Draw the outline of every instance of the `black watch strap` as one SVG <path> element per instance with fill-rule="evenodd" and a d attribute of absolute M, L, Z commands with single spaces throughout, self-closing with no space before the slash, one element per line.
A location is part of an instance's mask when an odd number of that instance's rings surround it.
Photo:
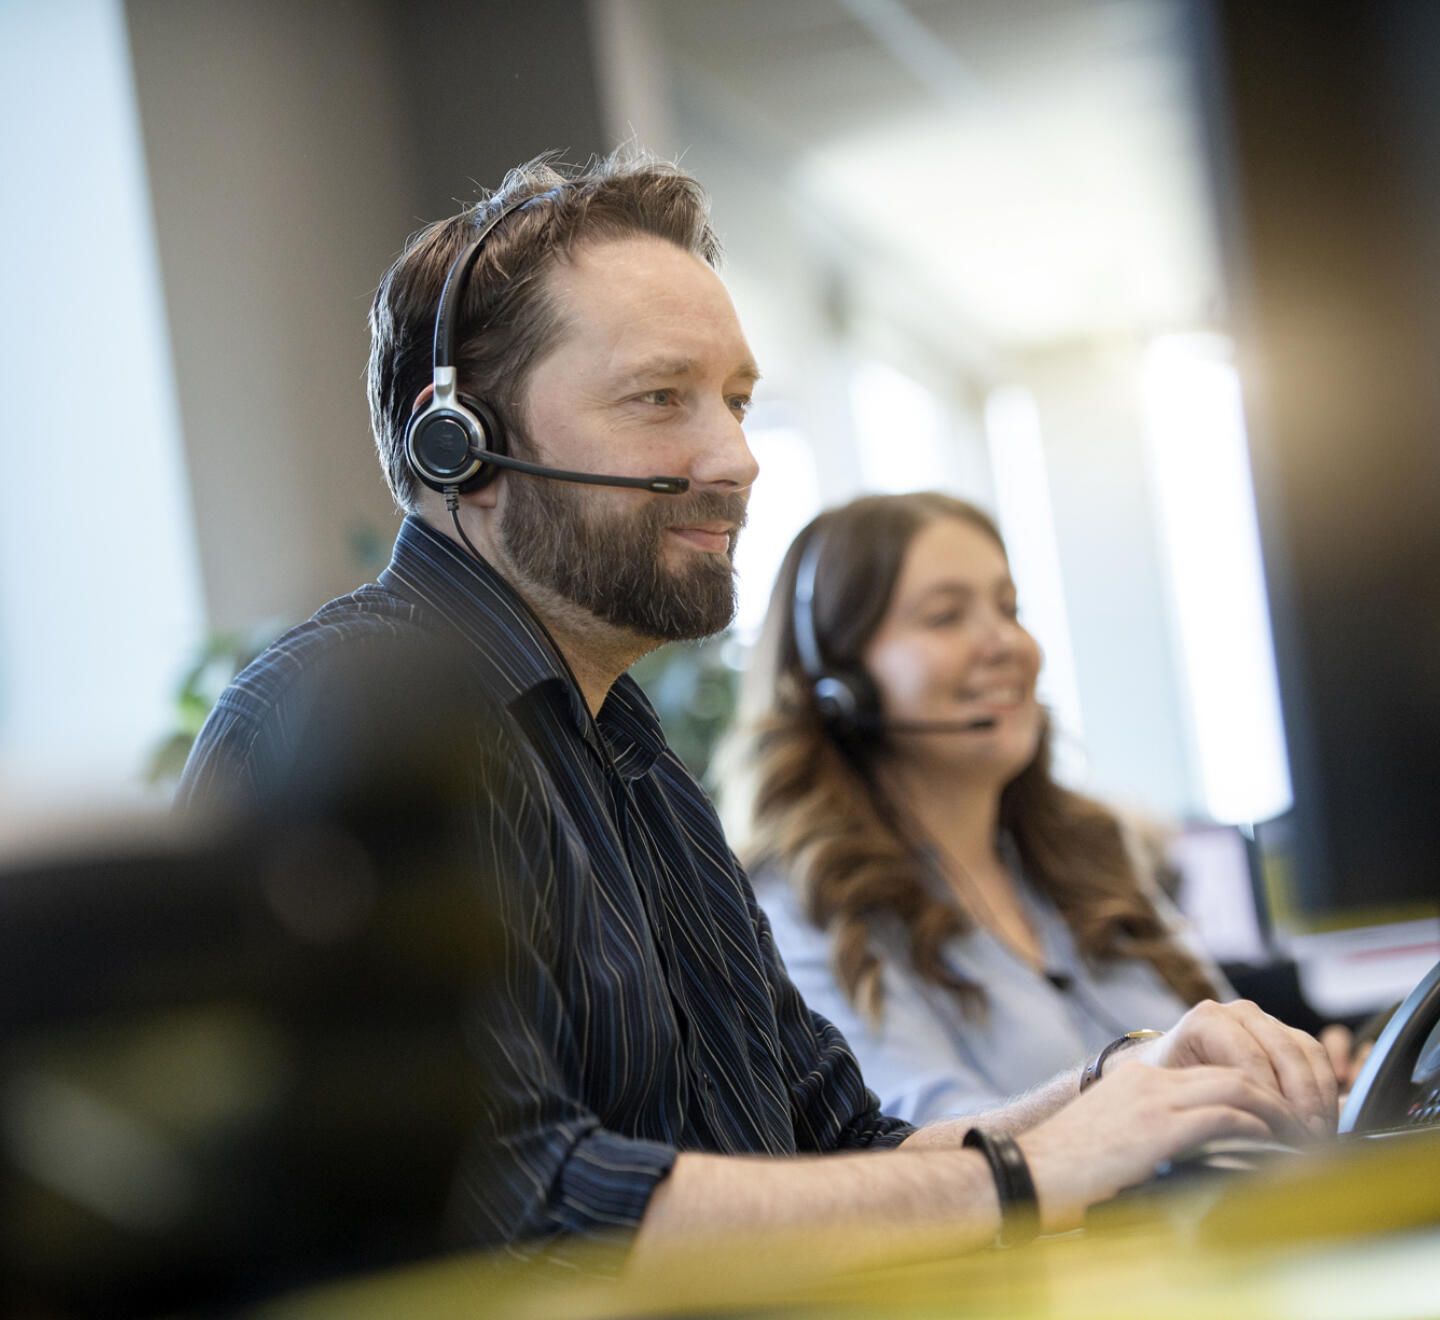
<path fill-rule="evenodd" d="M 1001 1216 L 1001 1224 L 996 1240 L 996 1246 L 1015 1246 L 1034 1240 L 1039 1230 L 1038 1197 L 1028 1165 L 1019 1144 L 1007 1134 L 986 1132 L 973 1126 L 963 1138 L 963 1147 L 979 1150 L 989 1163 L 996 1187 Z"/>
<path fill-rule="evenodd" d="M 1112 1054 L 1134 1043 L 1162 1036 L 1164 1032 L 1147 1028 L 1128 1032 L 1108 1043 L 1087 1063 L 1080 1077 L 1078 1091 L 1083 1093 L 1100 1078 L 1105 1063 Z"/>

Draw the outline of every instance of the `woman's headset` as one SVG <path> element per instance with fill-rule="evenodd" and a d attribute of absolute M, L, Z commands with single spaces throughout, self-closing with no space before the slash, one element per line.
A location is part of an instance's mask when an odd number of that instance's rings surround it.
<path fill-rule="evenodd" d="M 839 739 L 878 738 L 887 733 L 938 734 L 977 732 L 993 724 L 991 720 L 894 720 L 883 717 L 878 689 L 870 675 L 858 666 L 839 668 L 824 661 L 815 622 L 814 599 L 817 575 L 825 547 L 825 535 L 818 525 L 813 527 L 797 568 L 792 613 L 794 641 L 802 670 L 809 681 L 817 709 L 826 727 Z"/>
<path fill-rule="evenodd" d="M 852 737 L 859 733 L 875 733 L 883 727 L 876 688 L 869 675 L 858 669 L 841 669 L 827 665 L 823 657 L 815 622 L 814 599 L 817 573 L 824 551 L 825 536 L 818 524 L 813 529 L 801 556 L 796 576 L 792 613 L 794 639 L 801 668 L 810 684 L 817 709 L 825 725 L 838 735 Z"/>

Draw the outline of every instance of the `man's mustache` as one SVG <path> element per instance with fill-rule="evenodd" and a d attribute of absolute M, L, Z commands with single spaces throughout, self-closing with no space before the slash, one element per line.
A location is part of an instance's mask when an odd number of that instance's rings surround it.
<path fill-rule="evenodd" d="M 748 499 L 746 494 L 738 492 L 725 493 L 709 491 L 696 491 L 677 496 L 667 496 L 653 504 L 648 512 L 651 521 L 659 527 L 689 526 L 696 523 L 722 521 L 734 524 L 737 530 L 746 524 Z"/>

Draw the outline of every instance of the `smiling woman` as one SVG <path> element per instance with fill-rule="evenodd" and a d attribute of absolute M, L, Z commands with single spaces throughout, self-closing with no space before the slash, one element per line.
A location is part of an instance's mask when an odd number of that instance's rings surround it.
<path fill-rule="evenodd" d="M 1170 1027 L 1191 1003 L 1228 991 L 1216 970 L 1186 945 L 1173 910 L 1134 859 L 1117 818 L 1099 804 L 1061 787 L 1050 775 L 1049 720 L 1035 694 L 1041 651 L 1022 623 L 1003 543 L 992 520 L 976 507 L 939 493 L 865 497 L 823 514 L 798 535 L 783 564 L 742 701 L 742 731 L 727 752 L 746 855 L 787 967 L 811 1006 L 842 1028 L 886 1110 L 916 1121 L 974 1111 L 1038 1084 L 1135 1027 Z"/>

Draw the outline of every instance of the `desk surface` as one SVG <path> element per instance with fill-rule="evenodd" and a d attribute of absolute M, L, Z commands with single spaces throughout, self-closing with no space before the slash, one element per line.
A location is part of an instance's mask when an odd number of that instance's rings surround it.
<path fill-rule="evenodd" d="M 266 1320 L 365 1320 L 398 1314 L 500 1316 L 537 1320 L 686 1314 L 765 1317 L 840 1316 L 866 1320 L 921 1320 L 927 1318 L 1018 1320 L 1217 1320 L 1235 1317 L 1299 1320 L 1430 1320 L 1440 1316 L 1440 1130 L 1384 1142 L 1358 1142 L 1252 1175 L 1115 1203 L 1092 1212 L 1088 1228 L 1011 1251 L 984 1251 L 950 1259 L 842 1274 L 805 1275 L 805 1240 L 798 1239 L 785 1277 L 757 1275 L 720 1243 L 663 1275 L 617 1283 L 584 1282 L 538 1288 L 518 1280 L 512 1268 L 470 1257 L 294 1298 L 265 1308 Z"/>

